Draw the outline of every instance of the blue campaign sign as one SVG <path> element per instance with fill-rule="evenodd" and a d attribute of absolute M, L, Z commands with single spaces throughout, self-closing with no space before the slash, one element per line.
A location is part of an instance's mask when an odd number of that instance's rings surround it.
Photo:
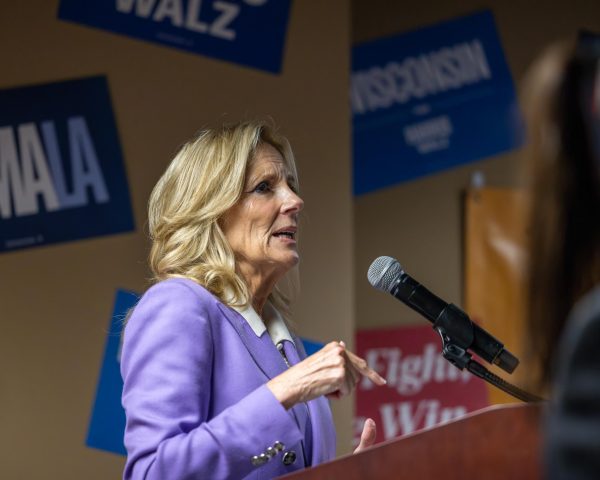
<path fill-rule="evenodd" d="M 124 321 L 129 310 L 134 307 L 139 298 L 135 293 L 122 290 L 118 290 L 115 298 L 113 311 L 106 340 L 104 356 L 97 388 L 96 396 L 93 409 L 86 442 L 87 446 L 119 454 L 126 455 L 123 439 L 125 427 L 125 412 L 121 404 L 121 395 L 123 387 L 123 382 L 120 372 L 120 358 Z"/>
<path fill-rule="evenodd" d="M 521 122 L 512 78 L 504 56 L 491 11 L 485 11 L 404 34 L 360 44 L 353 48 L 352 62 L 351 99 L 353 121 L 354 193 L 358 195 L 503 152 L 519 146 L 522 142 Z"/>
<path fill-rule="evenodd" d="M 122 333 L 125 319 L 130 309 L 134 307 L 139 299 L 137 294 L 123 290 L 117 290 L 114 302 L 113 311 L 108 330 L 104 354 L 86 442 L 86 446 L 119 454 L 125 455 L 126 451 L 123 443 L 125 427 L 125 412 L 121 403 L 121 397 L 123 386 L 123 382 L 120 372 L 120 358 L 122 342 Z M 301 339 L 308 356 L 322 348 L 323 344 L 311 340 Z"/>
<path fill-rule="evenodd" d="M 291 0 L 86 0 L 62 0 L 58 12 L 59 18 L 192 52 L 276 73 L 280 73 Z"/>
<path fill-rule="evenodd" d="M 315 353 L 324 347 L 323 343 L 303 338 L 301 338 L 302 343 L 306 353 L 308 357 L 309 356 Z"/>
<path fill-rule="evenodd" d="M 0 90 L 0 252 L 133 230 L 134 225 L 126 176 L 106 79 L 102 76 L 42 85 Z"/>

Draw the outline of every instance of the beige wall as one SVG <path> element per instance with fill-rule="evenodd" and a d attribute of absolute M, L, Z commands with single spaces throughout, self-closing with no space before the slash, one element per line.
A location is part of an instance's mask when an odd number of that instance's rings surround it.
<path fill-rule="evenodd" d="M 522 184 L 521 173 L 520 152 L 511 152 L 355 198 L 354 208 L 356 305 L 357 328 L 367 328 L 411 323 L 428 324 L 423 319 L 390 296 L 373 290 L 366 280 L 366 273 L 371 262 L 380 255 L 387 255 L 397 258 L 407 272 L 445 300 L 460 305 L 462 301 L 462 193 L 469 184 L 472 173 L 477 170 L 483 172 L 490 186 L 514 187 Z M 355 43 L 395 34 L 478 11 L 484 8 L 492 8 L 507 60 L 517 87 L 527 67 L 544 46 L 553 41 L 574 35 L 580 27 L 600 32 L 600 2 L 590 0 L 530 2 L 503 0 L 450 2 L 446 0 L 434 0 L 426 2 L 392 2 L 384 0 L 354 0 L 352 5 L 353 39 Z"/>
<path fill-rule="evenodd" d="M 144 234 L 147 198 L 152 187 L 179 144 L 203 126 L 246 117 L 271 115 L 291 140 L 297 156 L 306 208 L 303 220 L 301 278 L 304 285 L 295 316 L 301 334 L 316 339 L 351 338 L 353 329 L 353 286 L 352 221 L 349 162 L 349 115 L 346 87 L 348 81 L 350 12 L 348 1 L 293 1 L 282 75 L 273 75 L 55 19 L 59 0 L 2 1 L 0 5 L 0 88 L 107 74 L 129 182 L 136 223 L 136 232 L 0 254 L 0 477 L 4 479 L 119 479 L 124 458 L 85 447 L 84 443 L 116 287 L 140 291 L 146 288 L 148 243 Z M 343 451 L 350 442 L 350 401 L 335 404 L 335 415 Z M 328 272 L 337 272 L 335 282 L 329 280 Z"/>

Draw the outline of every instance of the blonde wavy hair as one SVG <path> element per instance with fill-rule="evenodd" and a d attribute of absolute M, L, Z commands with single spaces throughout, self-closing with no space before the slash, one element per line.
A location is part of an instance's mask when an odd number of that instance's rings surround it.
<path fill-rule="evenodd" d="M 264 144 L 269 144 L 279 152 L 297 184 L 297 173 L 293 154 L 288 140 L 277 132 L 274 126 L 264 121 L 248 121 L 211 129 L 206 129 L 182 146 L 152 191 L 148 207 L 149 229 L 152 245 L 149 260 L 154 282 L 172 278 L 187 278 L 197 282 L 229 306 L 244 307 L 251 301 L 247 285 L 237 271 L 235 257 L 219 225 L 219 221 L 225 213 L 239 201 L 244 189 L 246 172 L 258 148 Z M 290 300 L 277 285 L 269 299 L 285 316 L 289 316 Z"/>

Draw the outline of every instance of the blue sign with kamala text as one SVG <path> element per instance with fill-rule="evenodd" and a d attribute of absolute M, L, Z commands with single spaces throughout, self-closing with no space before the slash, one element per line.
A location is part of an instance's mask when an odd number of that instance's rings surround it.
<path fill-rule="evenodd" d="M 291 0 L 85 0 L 61 0 L 58 14 L 59 18 L 192 52 L 276 73 L 281 72 L 282 58 Z"/>
<path fill-rule="evenodd" d="M 0 252 L 132 230 L 134 226 L 127 181 L 111 105 L 107 82 L 103 76 L 42 85 L 0 90 Z"/>
<path fill-rule="evenodd" d="M 353 50 L 351 88 L 351 100 L 353 119 L 354 193 L 358 195 L 503 152 L 519 146 L 522 141 L 521 124 L 512 78 L 504 56 L 491 11 L 485 11 L 409 33 L 356 45 Z"/>

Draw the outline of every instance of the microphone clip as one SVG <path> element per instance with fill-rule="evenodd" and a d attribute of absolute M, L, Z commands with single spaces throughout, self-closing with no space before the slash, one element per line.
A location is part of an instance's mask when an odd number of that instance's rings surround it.
<path fill-rule="evenodd" d="M 438 327 L 434 327 L 440 336 L 442 341 L 442 356 L 455 366 L 461 370 L 468 366 L 471 361 L 472 356 L 466 349 L 461 347 L 452 341 L 452 339 L 445 334 L 442 328 Z"/>

